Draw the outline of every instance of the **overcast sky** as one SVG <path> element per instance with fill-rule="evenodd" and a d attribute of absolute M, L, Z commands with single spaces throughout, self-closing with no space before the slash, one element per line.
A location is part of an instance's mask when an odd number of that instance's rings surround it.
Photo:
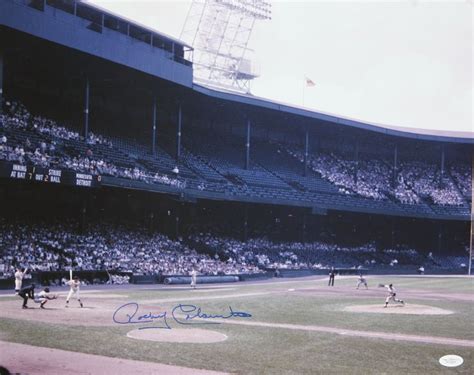
<path fill-rule="evenodd" d="M 329 0 L 286 1 L 272 0 L 272 20 L 258 22 L 251 37 L 250 46 L 255 52 L 254 57 L 261 75 L 252 84 L 252 94 L 300 106 L 304 106 L 315 110 L 375 123 L 407 127 L 473 132 L 473 22 L 474 8 L 472 0 L 427 1 L 418 0 L 374 1 Z M 91 0 L 96 4 L 172 36 L 179 37 L 192 0 Z M 317 85 L 305 89 L 304 76 L 309 77 Z"/>

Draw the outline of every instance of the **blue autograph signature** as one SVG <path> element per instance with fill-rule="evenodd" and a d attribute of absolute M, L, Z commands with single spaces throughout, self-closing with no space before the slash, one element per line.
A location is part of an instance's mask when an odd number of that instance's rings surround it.
<path fill-rule="evenodd" d="M 155 313 L 150 312 L 144 313 L 139 312 L 139 303 L 131 302 L 123 305 L 116 309 L 113 315 L 113 321 L 118 324 L 132 324 L 155 323 L 158 325 L 139 327 L 139 329 L 172 329 L 168 323 L 168 316 L 167 312 Z M 200 307 L 189 304 L 178 304 L 171 311 L 171 318 L 177 323 L 182 325 L 203 324 L 220 324 L 220 322 L 204 321 L 191 321 L 194 319 L 206 320 L 207 319 L 228 319 L 233 317 L 240 318 L 248 318 L 253 316 L 247 312 L 235 311 L 229 305 L 229 311 L 224 314 L 210 314 L 204 313 Z"/>
<path fill-rule="evenodd" d="M 138 303 L 133 302 L 127 303 L 121 306 L 114 312 L 113 317 L 113 321 L 118 324 L 134 324 L 153 323 L 157 322 L 162 319 L 160 325 L 151 327 L 141 327 L 138 329 L 156 328 L 160 328 L 171 329 L 167 321 L 167 312 L 163 312 L 158 314 L 152 314 L 151 312 L 143 314 L 138 314 L 139 307 Z"/>

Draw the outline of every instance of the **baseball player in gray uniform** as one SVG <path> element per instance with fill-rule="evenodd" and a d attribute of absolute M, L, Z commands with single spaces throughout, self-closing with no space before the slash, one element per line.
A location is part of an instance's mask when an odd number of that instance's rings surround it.
<path fill-rule="evenodd" d="M 400 303 L 405 306 L 405 302 L 402 300 L 396 298 L 396 291 L 392 284 L 388 284 L 390 285 L 381 285 L 387 289 L 388 294 L 386 298 L 384 308 L 386 308 L 390 300 L 391 301 L 399 303 Z"/>
<path fill-rule="evenodd" d="M 365 277 L 361 274 L 359 274 L 358 283 L 356 289 L 360 289 L 359 288 L 362 284 L 365 285 L 366 289 L 368 289 L 368 285 Z"/>

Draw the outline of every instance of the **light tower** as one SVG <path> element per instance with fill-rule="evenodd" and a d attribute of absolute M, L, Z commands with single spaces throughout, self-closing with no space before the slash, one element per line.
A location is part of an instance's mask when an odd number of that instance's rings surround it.
<path fill-rule="evenodd" d="M 269 1 L 261 0 L 193 0 L 188 13 L 181 35 L 180 39 L 192 45 L 194 49 L 193 53 L 194 81 L 209 86 L 228 89 L 246 93 L 250 93 L 250 81 L 258 76 L 252 64 L 249 54 L 248 43 L 256 20 L 266 20 L 271 19 L 271 5 Z"/>

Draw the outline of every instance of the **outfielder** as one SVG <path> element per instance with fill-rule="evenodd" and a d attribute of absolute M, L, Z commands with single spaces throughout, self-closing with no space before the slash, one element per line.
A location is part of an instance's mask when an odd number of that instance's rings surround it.
<path fill-rule="evenodd" d="M 22 272 L 21 268 L 17 268 L 14 277 L 15 275 L 15 294 L 18 295 L 22 287 L 22 282 L 27 270 L 27 268 L 25 268 Z"/>
<path fill-rule="evenodd" d="M 83 304 L 80 299 L 80 293 L 79 295 L 80 285 L 80 281 L 78 276 L 74 276 L 71 280 L 66 283 L 70 286 L 70 290 L 67 297 L 66 302 L 66 306 L 64 307 L 68 308 L 69 306 L 69 301 L 70 299 L 74 294 L 82 309 L 83 305 Z"/>
<path fill-rule="evenodd" d="M 394 287 L 393 288 L 393 284 L 385 285 L 380 284 L 381 287 L 385 287 L 387 289 L 388 293 L 387 297 L 386 298 L 384 308 L 386 308 L 390 300 L 391 300 L 394 302 L 400 303 L 403 305 L 405 305 L 404 301 L 395 298 L 396 296 L 396 291 Z"/>
<path fill-rule="evenodd" d="M 366 289 L 368 289 L 367 281 L 366 281 L 365 277 L 361 274 L 360 274 L 358 279 L 358 283 L 356 289 L 360 289 L 359 288 L 362 284 L 365 285 Z"/>
<path fill-rule="evenodd" d="M 38 295 L 38 297 L 37 302 L 40 303 L 40 307 L 41 309 L 45 309 L 44 305 L 48 302 L 48 300 L 56 299 L 57 298 L 56 295 L 54 295 L 50 294 L 50 289 L 47 287 L 46 286 Z"/>

